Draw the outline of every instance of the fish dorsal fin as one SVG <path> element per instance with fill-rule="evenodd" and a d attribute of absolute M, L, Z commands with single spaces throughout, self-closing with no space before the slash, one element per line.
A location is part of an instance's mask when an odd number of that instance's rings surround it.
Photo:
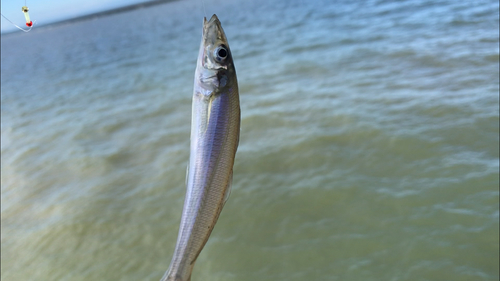
<path fill-rule="evenodd" d="M 233 171 L 231 170 L 228 182 L 224 195 L 224 204 L 226 203 L 230 195 L 232 186 L 233 175 Z"/>
<path fill-rule="evenodd" d="M 187 188 L 189 173 L 189 160 L 186 168 L 186 171 L 185 184 Z"/>

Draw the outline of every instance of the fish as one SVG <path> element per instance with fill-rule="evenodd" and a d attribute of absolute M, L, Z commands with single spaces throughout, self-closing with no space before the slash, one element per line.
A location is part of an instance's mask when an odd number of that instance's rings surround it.
<path fill-rule="evenodd" d="M 241 119 L 238 84 L 232 56 L 225 33 L 217 16 L 214 14 L 208 21 L 204 17 L 202 36 L 195 73 L 193 97 L 192 102 L 192 113 L 190 147 L 190 155 L 186 178 L 186 193 L 177 240 L 172 260 L 169 267 L 160 281 L 190 281 L 195 262 L 206 243 L 230 194 L 235 156 L 239 142 L 240 124 Z"/>

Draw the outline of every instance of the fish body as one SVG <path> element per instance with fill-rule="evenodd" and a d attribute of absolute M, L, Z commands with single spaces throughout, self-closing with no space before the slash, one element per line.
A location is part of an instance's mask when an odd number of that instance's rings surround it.
<path fill-rule="evenodd" d="M 161 281 L 189 281 L 196 260 L 207 241 L 216 223 L 222 209 L 229 195 L 231 187 L 234 160 L 239 140 L 240 124 L 240 109 L 237 79 L 232 57 L 226 37 L 218 17 L 214 14 L 208 22 L 204 17 L 202 41 L 200 47 L 195 75 L 192 111 L 190 157 L 186 179 L 187 189 L 175 251 L 170 265 Z"/>

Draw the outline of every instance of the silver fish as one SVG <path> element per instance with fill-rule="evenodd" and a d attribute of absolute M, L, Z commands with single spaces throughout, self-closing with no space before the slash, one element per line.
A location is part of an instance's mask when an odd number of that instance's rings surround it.
<path fill-rule="evenodd" d="M 209 21 L 204 18 L 203 32 L 195 74 L 192 108 L 191 139 L 190 156 L 186 181 L 187 189 L 175 251 L 170 265 L 161 281 L 189 281 L 196 260 L 207 241 L 216 223 L 220 213 L 229 195 L 231 187 L 234 160 L 239 140 L 240 124 L 240 109 L 237 79 L 232 57 L 226 37 L 218 17 L 214 14 Z"/>

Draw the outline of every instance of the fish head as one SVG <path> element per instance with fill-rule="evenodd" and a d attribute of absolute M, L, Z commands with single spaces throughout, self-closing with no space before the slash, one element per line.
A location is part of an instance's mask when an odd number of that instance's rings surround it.
<path fill-rule="evenodd" d="M 215 14 L 208 21 L 204 18 L 202 41 L 200 47 L 195 77 L 195 81 L 203 90 L 203 94 L 210 95 L 216 93 L 229 86 L 232 82 L 231 77 L 235 77 L 235 71 L 232 57 L 227 40 L 226 36 L 219 20 Z"/>

